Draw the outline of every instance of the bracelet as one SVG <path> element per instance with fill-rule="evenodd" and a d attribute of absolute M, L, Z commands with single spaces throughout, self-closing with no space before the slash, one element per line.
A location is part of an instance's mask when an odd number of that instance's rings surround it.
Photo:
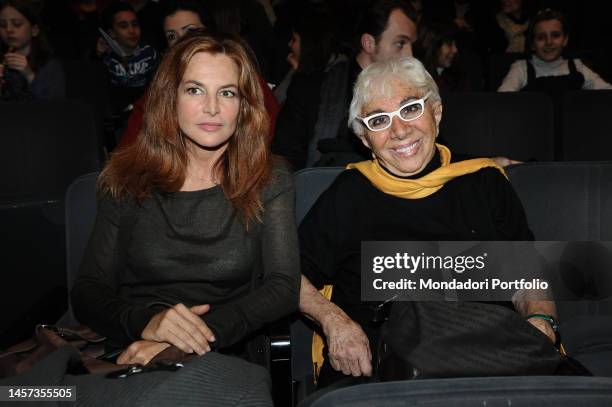
<path fill-rule="evenodd" d="M 551 324 L 552 329 L 556 332 L 558 328 L 558 325 L 553 316 L 545 314 L 530 314 L 525 317 L 526 320 L 533 318 L 536 318 L 545 320 Z"/>
<path fill-rule="evenodd" d="M 561 351 L 562 347 L 561 340 L 561 336 L 558 329 L 558 325 L 556 321 L 553 316 L 545 314 L 530 314 L 525 317 L 526 320 L 533 318 L 542 319 L 548 322 L 553 330 L 555 334 L 555 341 L 554 345 L 557 350 Z M 564 351 L 561 353 L 565 353 Z"/>

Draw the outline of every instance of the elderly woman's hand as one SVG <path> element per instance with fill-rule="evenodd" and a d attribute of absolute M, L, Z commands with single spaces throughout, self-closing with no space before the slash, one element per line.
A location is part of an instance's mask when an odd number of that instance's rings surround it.
<path fill-rule="evenodd" d="M 536 328 L 546 335 L 551 341 L 551 342 L 555 343 L 556 337 L 556 335 L 550 324 L 550 323 L 543 319 L 535 318 L 531 318 L 527 320 L 527 321 L 533 325 Z"/>
<path fill-rule="evenodd" d="M 491 157 L 491 161 L 492 160 L 499 166 L 503 168 L 509 165 L 523 163 L 520 161 L 513 160 L 503 156 L 497 156 L 495 157 Z"/>
<path fill-rule="evenodd" d="M 202 355 L 211 349 L 208 342 L 215 342 L 213 333 L 200 317 L 211 309 L 209 305 L 200 305 L 189 308 L 180 303 L 173 307 L 163 311 L 154 316 L 149 322 L 142 333 L 142 339 L 157 342 L 166 342 L 177 347 L 186 353 L 195 353 Z"/>
<path fill-rule="evenodd" d="M 167 348 L 171 346 L 170 344 L 163 342 L 156 342 L 144 340 L 133 342 L 127 349 L 120 354 L 117 360 L 117 364 L 123 365 L 126 364 L 133 364 L 146 365 L 157 355 Z"/>
<path fill-rule="evenodd" d="M 331 366 L 338 371 L 342 371 L 345 375 L 360 376 L 371 376 L 372 372 L 371 358 L 372 358 L 368 339 L 366 335 L 358 324 L 344 314 L 330 314 L 322 323 L 322 327 L 326 336 L 328 348 L 328 355 Z"/>

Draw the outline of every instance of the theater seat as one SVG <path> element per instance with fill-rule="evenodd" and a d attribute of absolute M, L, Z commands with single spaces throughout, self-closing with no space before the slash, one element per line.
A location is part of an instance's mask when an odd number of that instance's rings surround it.
<path fill-rule="evenodd" d="M 78 177 L 69 187 L 66 193 L 65 204 L 66 235 L 67 277 L 67 283 L 68 291 L 71 289 L 75 280 L 87 245 L 93 228 L 97 211 L 96 190 L 96 184 L 99 173 L 95 172 Z M 74 316 L 72 308 L 68 300 L 68 309 L 65 315 L 58 321 L 58 325 L 63 326 L 71 326 L 78 325 L 78 322 Z"/>
<path fill-rule="evenodd" d="M 63 196 L 69 183 L 79 175 L 99 169 L 99 151 L 91 107 L 76 101 L 29 101 L 25 102 L 0 102 L 0 128 L 0 222 L 2 229 L 0 236 L 3 243 L 4 277 L 0 295 L 2 308 L 11 311 L 3 313 L 0 319 L 0 338 L 14 343 L 25 336 L 30 337 L 35 323 L 52 322 L 64 312 L 66 295 Z"/>
<path fill-rule="evenodd" d="M 445 407 L 449 406 L 458 407 L 508 406 L 517 407 L 547 406 L 566 407 L 596 407 L 612 405 L 612 382 L 610 378 L 543 376 L 541 377 L 502 377 L 480 378 L 436 379 L 366 384 L 344 388 L 330 392 L 311 402 L 304 401 L 299 407 L 342 407 L 365 406 L 408 407 L 412 406 Z"/>
<path fill-rule="evenodd" d="M 612 123 L 610 116 L 612 109 L 612 90 L 597 90 L 595 91 L 580 91 L 570 92 L 563 96 L 561 110 L 561 138 L 564 161 L 583 161 L 612 160 Z"/>
<path fill-rule="evenodd" d="M 443 112 L 440 127 L 440 140 L 450 148 L 453 153 L 459 153 L 482 157 L 503 156 L 520 161 L 552 161 L 554 156 L 554 129 L 553 106 L 548 96 L 540 93 L 496 93 L 472 92 L 470 93 L 450 93 L 443 96 Z"/>
<path fill-rule="evenodd" d="M 537 240 L 552 241 L 612 241 L 612 162 L 560 162 L 558 163 L 532 163 L 513 166 L 506 168 L 509 178 L 524 206 L 529 224 Z M 602 291 L 589 300 L 578 298 L 572 301 L 558 301 L 557 306 L 560 319 L 562 336 L 568 352 L 586 365 L 594 374 L 612 376 L 612 295 L 607 294 L 605 287 L 599 287 Z M 599 270 L 608 276 L 612 275 L 612 270 Z"/>

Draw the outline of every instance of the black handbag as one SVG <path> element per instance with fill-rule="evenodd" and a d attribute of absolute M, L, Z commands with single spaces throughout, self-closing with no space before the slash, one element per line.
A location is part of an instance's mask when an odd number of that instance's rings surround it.
<path fill-rule="evenodd" d="M 397 302 L 392 304 L 388 319 L 383 325 L 378 345 L 377 360 L 375 366 L 377 377 L 382 381 L 424 378 L 440 378 L 494 376 L 574 374 L 579 375 L 592 375 L 580 363 L 558 352 L 550 340 L 515 311 L 507 307 L 489 303 L 467 302 Z"/>

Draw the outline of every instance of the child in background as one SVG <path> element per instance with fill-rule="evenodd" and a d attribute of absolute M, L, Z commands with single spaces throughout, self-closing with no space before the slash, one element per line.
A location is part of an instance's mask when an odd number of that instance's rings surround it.
<path fill-rule="evenodd" d="M 65 99 L 65 77 L 62 67 L 58 60 L 54 58 L 41 29 L 40 19 L 33 9 L 25 2 L 20 0 L 5 0 L 0 2 L 0 99 L 5 100 L 50 99 Z"/>
<path fill-rule="evenodd" d="M 108 34 L 117 44 L 123 55 L 119 55 L 111 49 L 102 37 L 98 40 L 96 51 L 103 61 L 109 73 L 111 86 L 111 98 L 115 111 L 123 111 L 138 98 L 140 97 L 155 71 L 159 61 L 158 53 L 152 46 L 140 44 L 141 36 L 140 25 L 135 11 L 128 3 L 116 2 L 105 8 L 103 15 L 103 22 L 104 28 Z"/>
<path fill-rule="evenodd" d="M 478 83 L 474 83 L 468 72 L 465 60 L 459 60 L 460 57 L 456 39 L 458 34 L 458 31 L 453 24 L 440 22 L 427 22 L 423 19 L 419 29 L 418 39 L 414 46 L 414 55 L 421 61 L 436 83 L 441 93 L 448 92 L 472 91 L 480 89 L 481 85 Z"/>
<path fill-rule="evenodd" d="M 533 54 L 530 59 L 516 61 L 511 67 L 498 91 L 537 91 L 544 92 L 557 99 L 567 91 L 585 89 L 612 89 L 612 85 L 607 83 L 578 59 L 565 59 L 562 54 L 569 38 L 564 16 L 560 12 L 549 9 L 545 9 L 537 14 L 531 25 L 529 36 Z"/>

